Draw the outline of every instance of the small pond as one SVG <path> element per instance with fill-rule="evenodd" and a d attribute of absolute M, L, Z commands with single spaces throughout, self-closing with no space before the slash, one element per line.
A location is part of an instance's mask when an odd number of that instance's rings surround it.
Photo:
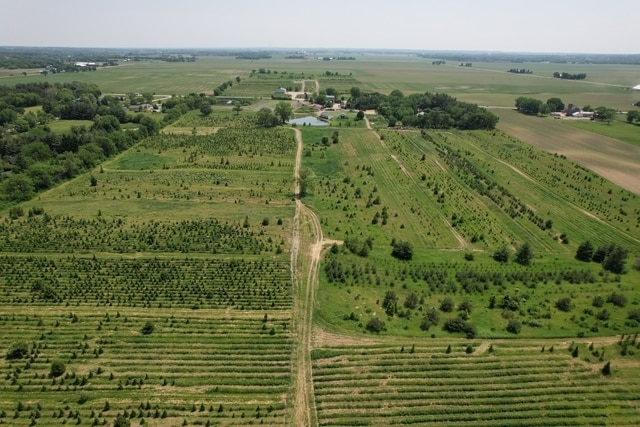
<path fill-rule="evenodd" d="M 324 121 L 321 120 L 316 117 L 312 116 L 306 116 L 308 117 L 304 117 L 292 119 L 286 122 L 289 124 L 295 124 L 299 126 L 305 125 L 308 126 L 328 126 L 329 124 L 328 122 Z"/>

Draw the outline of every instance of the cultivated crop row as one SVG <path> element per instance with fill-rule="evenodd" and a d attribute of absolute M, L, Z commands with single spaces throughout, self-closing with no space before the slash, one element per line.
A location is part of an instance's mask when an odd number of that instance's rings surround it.
<path fill-rule="evenodd" d="M 287 262 L 261 259 L 248 260 L 240 259 L 164 258 L 120 258 L 44 257 L 39 256 L 17 257 L 6 255 L 0 258 L 0 285 L 3 290 L 1 300 L 8 304 L 19 305 L 75 305 L 164 307 L 260 309 L 289 309 L 291 302 L 290 275 Z"/>
<path fill-rule="evenodd" d="M 286 411 L 286 395 L 290 387 L 291 319 L 286 315 L 270 312 L 232 315 L 216 311 L 173 311 L 169 314 L 158 309 L 96 308 L 43 308 L 28 314 L 3 304 L 3 314 L 0 318 L 2 341 L 13 348 L 25 345 L 24 356 L 0 359 L 0 423 L 19 426 L 75 424 L 80 425 L 111 425 L 118 416 L 128 419 L 134 425 L 247 425 L 251 424 L 282 425 Z"/>
<path fill-rule="evenodd" d="M 314 388 L 320 425 L 413 425 L 435 424 L 480 426 L 497 425 L 607 425 L 611 407 L 616 407 L 616 421 L 624 420 L 632 424 L 637 421 L 639 399 L 624 378 L 614 380 L 605 377 L 590 363 L 575 360 L 566 349 L 552 351 L 526 350 L 523 346 L 517 351 L 500 351 L 498 346 L 486 346 L 477 348 L 477 344 L 452 346 L 438 342 L 402 347 L 380 346 L 336 347 L 314 350 Z"/>
<path fill-rule="evenodd" d="M 222 223 L 215 219 L 187 220 L 176 222 L 161 222 L 157 221 L 139 222 L 128 219 L 99 217 L 91 219 L 78 219 L 68 216 L 50 216 L 45 214 L 14 221 L 7 219 L 0 221 L 0 252 L 56 252 L 67 253 L 93 251 L 119 253 L 146 252 L 206 253 L 247 254 L 256 254 L 275 251 L 275 244 L 267 237 L 248 230 L 239 223 Z"/>

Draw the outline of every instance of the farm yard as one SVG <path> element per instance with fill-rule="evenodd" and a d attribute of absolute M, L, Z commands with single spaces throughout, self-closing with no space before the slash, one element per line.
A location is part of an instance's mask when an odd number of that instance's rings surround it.
<path fill-rule="evenodd" d="M 504 63 L 478 63 L 468 68 L 405 54 L 364 54 L 351 61 L 323 61 L 280 56 L 252 61 L 206 56 L 193 63 L 136 62 L 72 76 L 98 85 L 107 93 L 153 92 L 207 98 L 222 90 L 208 114 L 195 108 L 74 178 L 0 211 L 0 352 L 0 424 L 20 426 L 51 425 L 212 426 L 269 425 L 273 426 L 422 425 L 637 425 L 640 421 L 640 340 L 640 268 L 640 191 L 635 167 L 640 163 L 633 123 L 621 131 L 594 131 L 548 118 L 525 116 L 511 109 L 521 93 L 545 99 L 555 95 L 579 104 L 605 102 L 618 110 L 635 102 L 638 95 L 625 90 L 638 68 L 626 65 L 563 64 L 563 71 L 589 74 L 588 81 L 570 82 L 550 77 L 557 64 L 525 63 L 531 74 L 507 74 Z M 270 98 L 278 87 L 300 92 L 303 80 L 307 94 L 314 96 L 314 82 L 348 100 L 354 86 L 365 92 L 444 93 L 491 108 L 500 119 L 496 129 L 468 130 L 390 126 L 382 114 L 359 115 L 346 109 L 327 126 L 256 126 L 263 109 L 278 109 L 279 100 Z M 63 82 L 72 77 L 64 74 L 13 76 L 1 74 L 0 85 L 25 79 Z M 292 102 L 294 116 L 314 114 L 302 99 Z M 53 132 L 77 132 L 82 122 L 67 125 L 60 119 Z M 135 132 L 142 124 L 128 122 L 127 132 Z M 163 121 L 167 113 L 143 113 Z"/>

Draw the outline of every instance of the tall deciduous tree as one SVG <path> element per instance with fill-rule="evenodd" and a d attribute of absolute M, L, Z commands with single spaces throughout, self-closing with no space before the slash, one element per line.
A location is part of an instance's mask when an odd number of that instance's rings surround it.
<path fill-rule="evenodd" d="M 280 119 L 282 123 L 284 123 L 291 118 L 293 114 L 293 110 L 290 103 L 286 101 L 280 101 L 275 107 L 274 112 L 276 116 Z"/>

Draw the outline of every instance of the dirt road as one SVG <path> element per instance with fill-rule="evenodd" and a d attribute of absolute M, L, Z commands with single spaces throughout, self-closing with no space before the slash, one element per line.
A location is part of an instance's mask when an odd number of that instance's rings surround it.
<path fill-rule="evenodd" d="M 298 426 L 311 426 L 316 417 L 312 416 L 311 408 L 315 406 L 313 402 L 313 389 L 310 350 L 311 346 L 313 303 L 315 296 L 315 288 L 317 281 L 317 267 L 319 262 L 322 243 L 322 232 L 319 221 L 316 215 L 302 204 L 300 197 L 300 189 L 299 176 L 302 154 L 302 139 L 300 130 L 294 128 L 297 144 L 297 149 L 294 173 L 294 189 L 296 205 L 292 237 L 291 260 L 291 269 L 294 299 L 294 311 L 293 316 L 295 328 L 296 342 L 293 362 L 295 383 L 295 413 L 291 425 Z M 311 222 L 313 240 L 310 253 L 301 252 L 301 222 L 303 218 Z M 299 266 L 307 266 L 307 277 L 302 277 L 299 271 Z"/>

